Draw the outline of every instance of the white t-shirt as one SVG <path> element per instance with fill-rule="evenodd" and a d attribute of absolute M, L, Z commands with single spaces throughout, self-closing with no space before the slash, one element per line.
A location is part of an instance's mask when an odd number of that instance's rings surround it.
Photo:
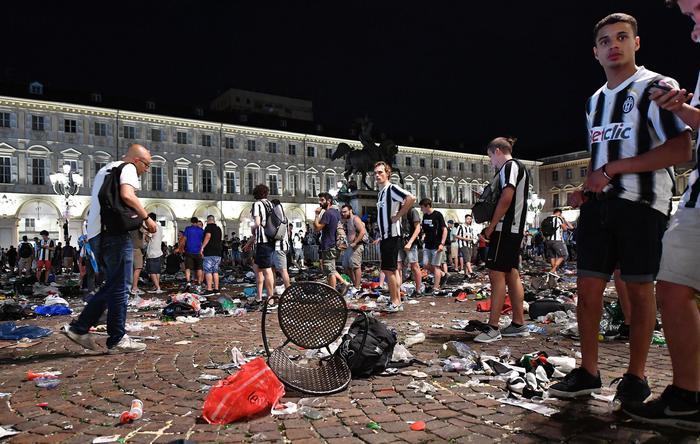
<path fill-rule="evenodd" d="M 98 196 L 108 171 L 124 163 L 123 161 L 114 161 L 101 168 L 95 177 L 92 190 L 87 227 L 87 236 L 89 240 L 95 237 L 101 232 L 101 225 L 100 204 Z M 137 190 L 140 190 L 140 181 L 135 166 L 132 164 L 124 166 L 120 178 L 120 184 L 128 184 L 132 186 Z"/>
<path fill-rule="evenodd" d="M 163 233 L 160 223 L 156 222 L 156 232 L 152 234 L 147 234 L 150 238 L 147 248 L 147 259 L 154 259 L 162 256 L 161 243 L 162 243 Z"/>

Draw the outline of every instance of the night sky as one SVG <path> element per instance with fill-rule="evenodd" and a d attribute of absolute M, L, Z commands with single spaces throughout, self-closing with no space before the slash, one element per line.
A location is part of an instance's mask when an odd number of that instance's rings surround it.
<path fill-rule="evenodd" d="M 690 41 L 691 21 L 659 0 L 625 1 L 411 2 L 356 1 L 350 2 L 179 1 L 109 2 L 9 2 L 3 6 L 4 40 L 0 79 L 12 81 L 40 80 L 54 87 L 187 105 L 205 104 L 219 92 L 234 87 L 313 100 L 316 120 L 330 127 L 348 128 L 356 117 L 367 115 L 375 121 L 375 129 L 402 140 L 411 135 L 420 140 L 439 140 L 441 149 L 456 149 L 461 142 L 467 152 L 479 152 L 487 141 L 502 133 L 519 137 L 516 154 L 527 159 L 585 149 L 584 102 L 605 80 L 602 70 L 592 55 L 592 28 L 596 21 L 611 12 L 629 12 L 638 18 L 642 46 L 637 55 L 637 64 L 676 78 L 684 87 L 693 90 L 700 65 L 697 46 Z"/>

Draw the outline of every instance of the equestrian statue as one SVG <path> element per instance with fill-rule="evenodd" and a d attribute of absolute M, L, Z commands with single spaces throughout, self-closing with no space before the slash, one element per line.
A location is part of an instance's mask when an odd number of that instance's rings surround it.
<path fill-rule="evenodd" d="M 396 165 L 396 155 L 398 152 L 398 146 L 391 140 L 383 140 L 380 144 L 376 144 L 371 134 L 372 128 L 372 122 L 365 118 L 359 121 L 361 129 L 359 139 L 363 147 L 362 149 L 354 149 L 344 142 L 339 143 L 331 158 L 333 160 L 345 157 L 345 169 L 343 174 L 347 182 L 351 175 L 357 173 L 361 173 L 361 180 L 367 190 L 372 190 L 366 180 L 366 175 L 372 172 L 375 163 L 382 160 L 392 166 L 392 170 L 398 173 L 400 182 L 403 186 L 403 178 L 399 169 Z"/>

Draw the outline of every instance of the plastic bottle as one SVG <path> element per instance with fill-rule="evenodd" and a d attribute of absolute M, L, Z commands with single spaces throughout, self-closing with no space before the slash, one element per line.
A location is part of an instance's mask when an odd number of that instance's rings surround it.
<path fill-rule="evenodd" d="M 34 378 L 35 385 L 38 387 L 50 389 L 56 388 L 60 383 L 60 380 L 53 378 L 36 378 L 35 380 Z"/>
<path fill-rule="evenodd" d="M 143 409 L 143 402 L 137 399 L 134 399 L 131 404 L 131 407 L 129 411 L 125 411 L 121 413 L 120 420 L 120 424 L 125 424 L 130 422 L 134 420 L 140 419 L 142 417 Z"/>

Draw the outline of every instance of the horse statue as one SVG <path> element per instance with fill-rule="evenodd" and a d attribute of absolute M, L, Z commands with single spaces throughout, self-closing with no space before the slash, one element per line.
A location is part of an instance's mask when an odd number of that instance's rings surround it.
<path fill-rule="evenodd" d="M 360 122 L 361 128 L 359 139 L 363 146 L 363 149 L 355 150 L 346 143 L 340 142 L 330 159 L 334 160 L 345 157 L 345 165 L 344 176 L 347 182 L 351 175 L 357 173 L 361 173 L 361 181 L 367 190 L 372 190 L 366 180 L 367 174 L 373 171 L 374 164 L 379 161 L 383 161 L 392 166 L 392 170 L 398 173 L 401 185 L 403 185 L 403 178 L 400 170 L 395 164 L 395 158 L 398 152 L 398 147 L 392 140 L 385 140 L 378 144 L 375 143 L 371 135 L 372 123 L 366 118 Z"/>

